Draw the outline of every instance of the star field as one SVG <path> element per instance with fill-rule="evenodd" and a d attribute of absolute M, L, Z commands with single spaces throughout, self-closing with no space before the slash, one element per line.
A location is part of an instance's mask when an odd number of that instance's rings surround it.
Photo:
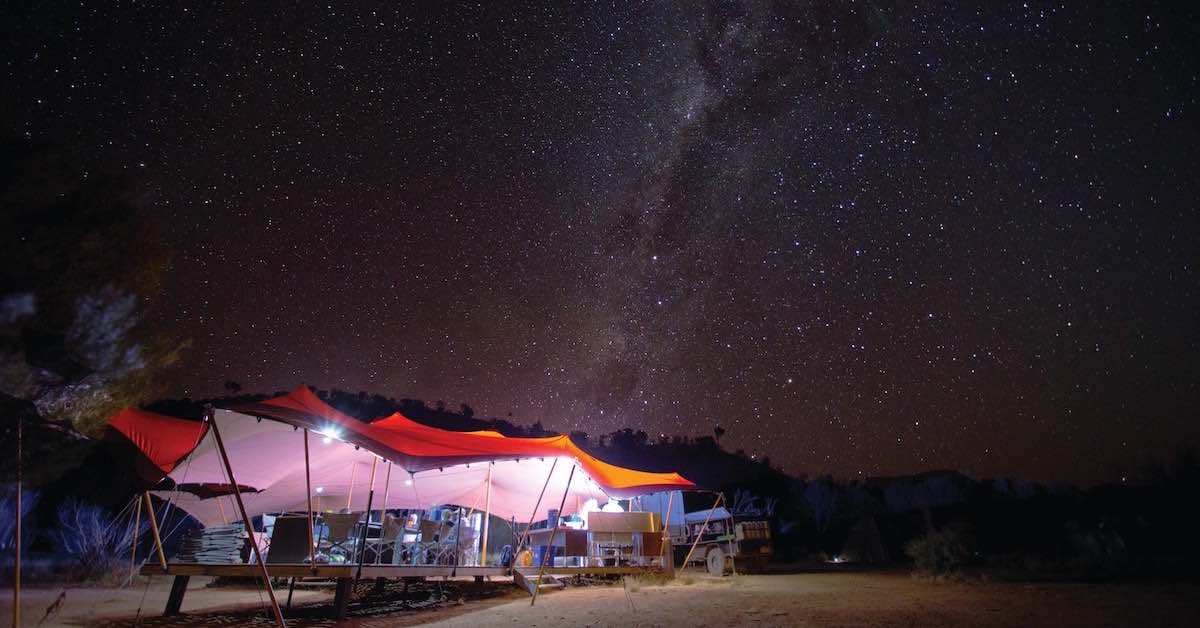
<path fill-rule="evenodd" d="M 219 394 L 226 379 L 266 393 L 299 383 L 473 405 L 477 413 L 596 434 L 628 426 L 658 434 L 709 434 L 716 423 L 728 429 L 723 446 L 770 458 L 787 470 L 853 477 L 955 467 L 972 473 L 1095 482 L 1200 439 L 1197 297 L 1197 14 L 1187 6 L 1078 3 L 687 3 L 505 3 L 408 7 L 318 6 L 39 7 L 11 15 L 3 104 L 11 133 L 71 147 L 91 169 L 122 172 L 143 186 L 176 251 L 168 288 L 151 313 L 156 324 L 194 339 L 170 393 L 195 397 Z"/>

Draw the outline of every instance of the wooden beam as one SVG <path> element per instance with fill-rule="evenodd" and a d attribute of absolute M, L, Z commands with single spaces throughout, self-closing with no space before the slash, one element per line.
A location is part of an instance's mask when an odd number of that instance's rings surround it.
<path fill-rule="evenodd" d="M 160 564 L 163 572 L 165 573 L 167 569 L 167 562 L 159 529 L 153 507 L 149 491 L 143 493 L 147 515 Z"/>
<path fill-rule="evenodd" d="M 14 547 L 13 598 L 12 623 L 13 628 L 19 628 L 21 621 L 21 596 L 22 544 L 22 487 L 23 447 L 23 417 L 18 409 L 17 424 L 16 462 L 15 525 Z"/>
<path fill-rule="evenodd" d="M 178 615 L 181 609 L 182 603 L 190 578 L 188 575 L 176 575 L 173 581 L 170 593 L 162 616 L 167 617 Z"/>
<path fill-rule="evenodd" d="M 315 526 L 313 505 L 312 500 L 312 493 L 310 463 L 309 446 L 309 429 L 303 428 L 304 450 L 305 473 L 306 489 L 306 499 L 308 519 L 307 533 L 309 554 L 309 565 L 315 570 L 316 566 L 315 557 L 315 547 L 314 530 Z"/>
<path fill-rule="evenodd" d="M 722 499 L 722 495 L 718 494 L 717 500 L 715 500 L 713 505 L 710 509 L 702 526 L 687 554 L 683 563 L 682 568 L 686 570 L 688 562 L 698 543 L 707 529 L 713 513 Z"/>
<path fill-rule="evenodd" d="M 235 577 L 257 577 L 259 570 L 257 564 L 237 563 L 169 563 L 166 575 L 222 576 Z M 308 564 L 298 563 L 289 564 L 271 564 L 271 576 L 286 577 L 296 576 L 301 577 L 311 576 L 332 578 L 341 577 L 352 577 L 354 568 L 349 565 L 319 565 L 315 572 Z M 164 573 L 155 565 L 146 565 L 141 568 L 142 575 L 160 575 Z"/>
<path fill-rule="evenodd" d="M 673 557 L 673 549 L 670 545 L 670 540 L 669 523 L 672 512 L 674 491 L 668 491 L 668 504 L 665 518 L 663 522 L 662 539 L 660 546 L 660 557 L 662 565 L 665 571 L 667 566 L 668 556 L 670 561 L 670 574 L 673 579 L 675 575 L 675 569 Z"/>
<path fill-rule="evenodd" d="M 237 563 L 222 564 L 210 563 L 169 563 L 167 575 L 255 577 L 258 569 L 257 565 Z M 448 565 L 444 566 L 366 565 L 363 570 L 363 578 L 392 578 L 449 577 L 454 568 Z M 269 567 L 273 577 L 294 577 L 353 578 L 355 567 L 348 565 L 319 565 L 314 575 L 309 565 L 301 563 L 273 564 Z M 547 566 L 545 573 L 553 575 L 628 575 L 661 572 L 660 568 L 652 566 L 627 566 L 557 567 Z M 457 567 L 459 577 L 492 576 L 509 575 L 509 569 L 497 566 L 484 567 Z M 142 575 L 163 575 L 161 569 L 156 565 L 144 565 L 140 571 Z"/>
<path fill-rule="evenodd" d="M 129 580 L 131 584 L 136 574 L 136 558 L 140 532 L 140 517 L 142 506 L 142 500 L 140 496 L 136 499 L 135 512 L 135 516 L 133 524 L 133 537 L 131 545 L 130 570 Z"/>
<path fill-rule="evenodd" d="M 277 625 L 281 628 L 286 626 L 270 580 L 263 553 L 254 538 L 254 533 L 251 520 L 247 513 L 241 494 L 240 489 L 233 474 L 230 462 L 223 444 L 217 424 L 210 408 L 207 414 L 211 424 L 211 428 L 223 463 L 228 477 L 233 488 L 234 494 L 244 526 L 251 540 L 263 582 L 268 594 Z M 147 501 L 150 496 L 147 492 Z"/>
<path fill-rule="evenodd" d="M 334 619 L 339 621 L 345 619 L 348 604 L 351 593 L 354 580 L 351 578 L 338 578 L 336 584 L 334 604 Z"/>
<path fill-rule="evenodd" d="M 486 566 L 487 562 L 488 537 L 490 526 L 490 510 L 492 481 L 492 477 L 494 462 L 489 462 L 488 472 L 486 481 L 485 508 L 483 518 L 481 552 L 479 562 L 479 566 Z"/>

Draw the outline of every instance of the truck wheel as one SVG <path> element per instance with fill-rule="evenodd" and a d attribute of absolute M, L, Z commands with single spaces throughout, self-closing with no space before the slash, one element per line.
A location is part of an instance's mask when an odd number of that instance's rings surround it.
<path fill-rule="evenodd" d="M 726 553 L 719 547 L 711 547 L 706 556 L 707 569 L 710 574 L 716 576 L 722 576 L 726 574 Z"/>

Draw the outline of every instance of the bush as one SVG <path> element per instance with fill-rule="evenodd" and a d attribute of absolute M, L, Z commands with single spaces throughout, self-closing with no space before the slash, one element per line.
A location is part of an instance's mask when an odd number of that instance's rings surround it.
<path fill-rule="evenodd" d="M 0 500 L 0 550 L 12 551 L 15 544 L 15 532 L 17 519 L 15 497 L 15 487 L 9 487 Z M 25 489 L 22 493 L 22 501 L 21 506 L 22 514 L 21 519 L 23 523 L 22 532 L 22 543 L 27 549 L 32 539 L 34 526 L 30 525 L 30 513 L 41 495 L 35 490 Z"/>
<path fill-rule="evenodd" d="M 59 505 L 58 512 L 59 528 L 50 534 L 52 538 L 60 548 L 75 557 L 80 563 L 79 577 L 89 579 L 107 576 L 126 563 L 130 553 L 134 535 L 133 522 L 117 522 L 101 507 L 70 497 Z"/>
<path fill-rule="evenodd" d="M 934 574 L 945 574 L 954 572 L 971 562 L 973 554 L 973 540 L 967 527 L 961 524 L 953 524 L 941 530 L 913 540 L 906 545 L 905 554 L 913 559 L 915 568 L 919 571 Z"/>

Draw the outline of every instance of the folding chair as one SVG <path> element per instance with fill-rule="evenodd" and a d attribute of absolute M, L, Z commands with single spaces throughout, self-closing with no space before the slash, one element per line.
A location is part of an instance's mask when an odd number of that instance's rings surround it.
<path fill-rule="evenodd" d="M 391 562 L 403 533 L 403 526 L 400 520 L 390 514 L 385 514 L 381 523 L 379 537 L 368 537 L 365 541 L 368 554 L 366 562 L 371 562 L 377 564 L 384 561 Z"/>
<path fill-rule="evenodd" d="M 397 544 L 397 551 L 393 551 L 392 564 L 397 565 L 417 565 L 422 552 L 422 546 L 420 538 L 421 530 L 418 515 L 414 513 L 410 513 L 402 517 L 400 534 Z"/>
<path fill-rule="evenodd" d="M 270 564 L 305 563 L 309 560 L 308 516 L 284 515 L 275 519 L 272 532 L 271 542 L 265 554 L 266 562 Z"/>
<path fill-rule="evenodd" d="M 325 526 L 325 534 L 318 547 L 329 556 L 332 563 L 334 555 L 340 555 L 343 562 L 353 560 L 357 547 L 355 535 L 357 524 L 363 513 L 327 513 L 322 516 Z"/>
<path fill-rule="evenodd" d="M 451 552 L 455 546 L 458 550 L 458 555 L 456 558 L 456 564 L 461 565 L 466 565 L 477 564 L 478 558 L 475 545 L 477 540 L 477 531 L 472 527 L 465 525 L 466 521 L 464 521 L 464 525 L 456 526 L 454 533 L 455 538 L 451 543 Z"/>
<path fill-rule="evenodd" d="M 420 523 L 420 538 L 418 546 L 417 562 L 413 564 L 438 564 L 438 559 L 440 554 L 439 545 L 439 535 L 441 531 L 441 524 L 430 520 L 422 519 Z"/>

